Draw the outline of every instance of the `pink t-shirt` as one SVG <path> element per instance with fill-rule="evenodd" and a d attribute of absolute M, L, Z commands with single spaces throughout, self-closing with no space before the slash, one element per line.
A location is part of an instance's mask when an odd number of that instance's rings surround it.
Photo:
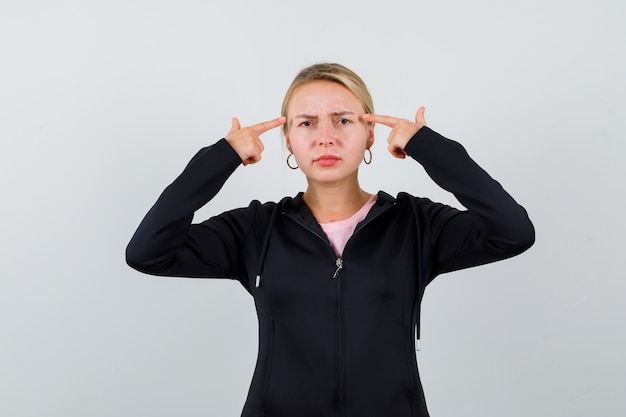
<path fill-rule="evenodd" d="M 333 248 L 338 256 L 341 257 L 346 244 L 349 239 L 352 235 L 358 223 L 364 220 L 370 210 L 375 203 L 377 198 L 376 193 L 370 197 L 362 208 L 357 211 L 354 215 L 347 219 L 333 222 L 320 224 L 321 227 L 326 234 Z"/>

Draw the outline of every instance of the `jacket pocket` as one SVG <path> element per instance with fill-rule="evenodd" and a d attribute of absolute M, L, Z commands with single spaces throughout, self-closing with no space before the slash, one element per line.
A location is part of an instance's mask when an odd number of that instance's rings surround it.
<path fill-rule="evenodd" d="M 265 359 L 266 363 L 265 371 L 263 377 L 263 383 L 262 387 L 263 391 L 262 400 L 262 409 L 263 411 L 262 416 L 266 416 L 269 412 L 268 408 L 269 386 L 270 388 L 271 379 L 273 356 L 274 347 L 275 329 L 275 325 L 274 320 L 272 317 L 270 331 L 268 343 L 268 347 Z"/>

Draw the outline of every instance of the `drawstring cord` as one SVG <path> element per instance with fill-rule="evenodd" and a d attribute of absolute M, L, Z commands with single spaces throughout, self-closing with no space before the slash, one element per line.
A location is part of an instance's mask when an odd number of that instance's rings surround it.
<path fill-rule="evenodd" d="M 258 289 L 261 285 L 261 279 L 263 271 L 266 256 L 268 251 L 270 238 L 278 213 L 281 209 L 280 208 L 282 205 L 282 201 L 280 201 L 273 210 L 268 223 L 261 250 L 257 272 L 255 286 Z"/>

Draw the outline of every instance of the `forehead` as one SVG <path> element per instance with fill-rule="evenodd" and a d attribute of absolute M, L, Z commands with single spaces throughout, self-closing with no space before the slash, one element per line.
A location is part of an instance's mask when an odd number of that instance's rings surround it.
<path fill-rule="evenodd" d="M 312 81 L 296 89 L 289 103 L 290 114 L 295 114 L 291 111 L 327 111 L 350 110 L 357 112 L 363 110 L 363 106 L 358 98 L 352 92 L 342 85 L 336 82 L 328 81 Z"/>

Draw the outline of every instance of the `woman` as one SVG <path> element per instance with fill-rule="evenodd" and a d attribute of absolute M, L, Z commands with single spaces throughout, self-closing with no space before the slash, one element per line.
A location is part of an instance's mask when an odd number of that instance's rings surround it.
<path fill-rule="evenodd" d="M 526 250 L 534 242 L 534 229 L 524 209 L 467 155 L 463 147 L 427 128 L 422 106 L 413 121 L 374 114 L 372 100 L 361 78 L 339 64 L 317 64 L 300 71 L 286 94 L 280 118 L 242 128 L 236 118 L 225 138 L 199 152 L 180 175 L 163 193 L 143 220 L 127 248 L 127 262 L 139 271 L 159 275 L 199 277 L 225 277 L 237 279 L 254 298 L 259 321 L 259 356 L 242 416 L 407 416 L 428 416 L 416 363 L 414 334 L 419 334 L 420 304 L 425 287 L 437 274 L 507 258 Z M 247 207 L 223 213 L 199 224 L 191 224 L 194 212 L 211 200 L 238 166 L 259 162 L 264 147 L 259 135 L 281 125 L 290 153 L 286 163 L 305 174 L 308 186 L 305 192 L 276 203 L 253 202 Z M 408 155 L 420 163 L 439 186 L 451 192 L 468 210 L 464 211 L 401 192 L 395 198 L 383 192 L 371 195 L 359 186 L 358 169 L 361 161 L 370 162 L 375 122 L 392 128 L 388 141 L 390 154 L 401 159 Z"/>

